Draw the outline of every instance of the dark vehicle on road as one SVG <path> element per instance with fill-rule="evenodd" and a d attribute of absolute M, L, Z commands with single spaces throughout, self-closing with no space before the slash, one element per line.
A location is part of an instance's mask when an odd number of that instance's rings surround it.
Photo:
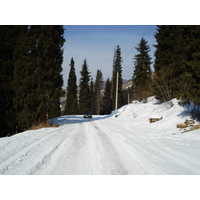
<path fill-rule="evenodd" d="M 92 118 L 92 113 L 90 111 L 86 111 L 83 115 L 84 118 Z"/>

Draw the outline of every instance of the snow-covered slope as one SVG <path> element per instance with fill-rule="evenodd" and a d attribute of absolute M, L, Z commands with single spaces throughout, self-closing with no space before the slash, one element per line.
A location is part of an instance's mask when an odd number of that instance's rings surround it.
<path fill-rule="evenodd" d="M 186 119 L 190 119 L 189 113 L 191 108 L 181 107 L 176 99 L 172 100 L 174 106 L 170 108 L 167 103 L 159 104 L 155 98 L 151 97 L 148 103 L 143 103 L 137 102 L 124 106 L 118 110 L 118 117 L 115 117 L 114 112 L 110 115 L 106 116 L 93 116 L 93 119 L 85 119 L 81 116 L 62 116 L 51 120 L 52 123 L 61 125 L 56 128 L 44 128 L 37 130 L 26 131 L 10 137 L 0 138 L 0 174 L 200 174 L 200 162 L 199 158 L 200 152 L 200 130 L 188 132 L 176 128 L 176 123 L 183 123 Z M 162 120 L 154 123 L 149 123 L 149 118 L 162 117 Z"/>

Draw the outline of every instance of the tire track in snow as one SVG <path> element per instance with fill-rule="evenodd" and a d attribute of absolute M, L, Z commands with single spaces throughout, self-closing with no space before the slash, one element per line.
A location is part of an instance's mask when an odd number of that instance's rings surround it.
<path fill-rule="evenodd" d="M 48 166 L 40 174 L 63 175 L 77 174 L 77 171 L 81 172 L 78 174 L 82 174 L 82 170 L 83 166 L 82 165 L 82 161 L 84 158 L 85 148 L 84 150 L 85 140 L 85 136 L 84 131 L 85 129 L 84 124 L 80 123 L 81 124 L 68 124 L 68 126 L 72 127 L 71 132 L 69 137 L 64 138 L 62 143 L 57 149 L 52 156 Z"/>
<path fill-rule="evenodd" d="M 116 153 L 115 149 L 112 144 L 112 143 L 107 136 L 105 132 L 103 132 L 101 128 L 98 125 L 98 121 L 92 121 L 90 125 L 90 129 L 92 132 L 94 139 L 93 143 L 95 148 L 93 148 L 93 156 L 96 163 L 94 165 L 97 169 L 97 174 L 106 174 L 119 175 L 123 175 L 127 174 L 127 170 L 125 168 L 123 164 L 120 160 L 117 153 Z"/>
<path fill-rule="evenodd" d="M 85 174 L 83 175 L 90 174 L 98 175 L 122 174 L 127 174 L 127 172 L 123 165 L 119 160 L 117 155 L 111 143 L 104 132 L 101 131 L 94 121 L 88 121 L 87 122 L 79 124 L 74 125 L 73 131 L 70 137 L 64 140 L 62 144 L 58 147 L 52 156 L 49 164 L 46 169 L 45 168 L 41 174 L 79 174 L 77 175 Z"/>
<path fill-rule="evenodd" d="M 118 141 L 123 141 L 129 145 L 123 145 L 131 154 L 135 155 L 138 165 L 143 170 L 144 174 L 188 174 L 188 170 L 191 171 L 189 174 L 198 174 L 199 162 L 195 159 L 191 158 L 191 156 L 187 155 L 187 150 L 184 156 L 182 152 L 178 151 L 180 147 L 174 136 L 173 138 L 169 137 L 167 141 L 166 138 L 163 138 L 164 136 L 157 133 L 153 134 L 145 134 L 145 131 L 149 131 L 144 129 L 144 135 L 142 132 L 139 138 L 137 133 L 135 138 L 133 130 L 126 126 L 126 123 L 123 124 L 124 128 L 124 133 L 116 129 L 116 127 L 112 126 L 112 121 L 110 126 L 105 126 L 105 128 L 109 128 L 111 133 L 116 132 L 112 135 L 120 140 Z M 101 126 L 104 127 L 104 124 Z M 177 138 L 180 139 L 180 137 Z"/>
<path fill-rule="evenodd" d="M 106 175 L 107 174 L 119 175 L 126 174 L 165 174 L 153 166 L 131 145 L 126 140 L 125 135 L 114 128 L 106 127 L 100 119 L 95 121 L 88 121 L 84 123 L 74 125 L 73 131 L 68 139 L 64 139 L 63 143 L 57 148 L 52 157 L 48 167 L 40 174 L 79 174 L 77 175 L 86 174 L 94 174 L 98 175 L 102 174 Z"/>
<path fill-rule="evenodd" d="M 45 128 L 45 129 L 48 133 L 45 132 L 41 132 L 41 136 L 40 133 L 41 130 L 37 130 L 37 137 L 34 133 L 34 135 L 27 136 L 32 138 L 29 142 L 24 144 L 23 146 L 19 146 L 19 147 L 18 151 L 11 152 L 11 155 L 7 158 L 3 160 L 1 160 L 0 170 L 0 174 L 21 174 L 23 168 L 23 174 L 32 174 L 39 166 L 43 164 L 48 157 L 53 153 L 60 144 L 62 141 L 63 136 L 59 133 L 61 133 L 63 129 L 66 129 L 66 127 L 61 127 L 57 128 L 48 128 L 50 129 Z M 52 145 L 53 143 L 53 146 L 49 146 Z M 31 163 L 32 165 L 28 164 Z M 20 137 L 20 135 L 17 136 Z M 9 144 L 12 145 L 12 143 Z"/>
<path fill-rule="evenodd" d="M 107 126 L 105 126 L 103 122 L 99 126 L 105 131 L 112 142 L 121 160 L 129 174 L 153 174 L 151 175 L 160 174 L 165 174 L 164 172 L 152 164 L 144 157 L 142 155 L 132 144 L 132 142 L 130 145 L 130 138 L 127 138 L 126 134 L 123 134 L 127 131 L 124 127 L 124 132 L 119 131 L 117 128 L 111 125 Z"/>

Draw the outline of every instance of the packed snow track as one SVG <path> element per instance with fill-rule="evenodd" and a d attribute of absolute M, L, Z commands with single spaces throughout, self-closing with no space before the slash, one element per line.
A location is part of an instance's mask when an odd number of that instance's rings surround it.
<path fill-rule="evenodd" d="M 200 163 L 199 159 L 200 151 L 200 135 L 198 130 L 192 132 L 184 133 L 170 125 L 174 121 L 180 121 L 174 110 L 166 109 L 160 105 L 150 104 L 133 105 L 125 106 L 119 110 L 119 117 L 115 118 L 113 115 L 103 116 L 95 116 L 91 119 L 85 119 L 81 116 L 63 116 L 52 120 L 52 122 L 60 125 L 59 127 L 45 128 L 34 130 L 26 131 L 10 137 L 0 138 L 0 175 L 17 174 L 76 175 L 144 175 L 185 174 L 200 174 Z M 164 120 L 151 125 L 148 121 L 149 115 L 156 112 L 166 116 Z"/>
<path fill-rule="evenodd" d="M 34 131 L 34 135 L 32 135 L 31 131 L 27 131 L 27 135 L 26 144 L 18 146 L 17 141 L 9 143 L 4 143 L 6 144 L 0 148 L 3 148 L 8 145 L 15 145 L 17 150 L 17 151 L 12 152 L 12 147 L 5 152 L 5 160 L 1 160 L 0 174 L 61 174 L 65 175 L 74 174 L 110 174 L 114 175 L 121 174 L 160 174 L 159 170 L 153 168 L 145 162 L 133 148 L 122 140 L 117 133 L 115 137 L 115 128 L 110 136 L 110 132 L 103 124 L 103 118 L 97 120 L 86 120 L 82 121 L 78 120 L 78 123 L 74 123 L 60 126 L 59 128 L 45 128 L 40 130 Z M 15 136 L 23 140 L 20 134 Z M 8 153 L 10 154 L 8 159 L 6 155 Z"/>

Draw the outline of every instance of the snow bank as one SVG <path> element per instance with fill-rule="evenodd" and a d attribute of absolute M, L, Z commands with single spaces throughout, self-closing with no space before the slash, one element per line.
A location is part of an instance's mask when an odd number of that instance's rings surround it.
<path fill-rule="evenodd" d="M 173 98 L 170 102 L 173 104 L 172 108 L 169 104 L 169 102 L 159 103 L 161 102 L 154 97 L 149 97 L 147 100 L 148 103 L 137 102 L 137 103 L 133 102 L 132 104 L 126 105 L 119 109 L 118 112 L 118 116 L 120 117 L 133 118 L 136 120 L 141 120 L 142 123 L 148 124 L 150 118 L 162 118 L 164 119 L 156 123 L 156 125 L 172 127 L 176 127 L 177 122 L 178 123 L 182 123 L 187 119 L 191 119 L 191 111 L 193 107 L 194 106 L 182 106 L 179 104 L 179 100 Z M 153 125 L 148 125 L 151 126 Z"/>

